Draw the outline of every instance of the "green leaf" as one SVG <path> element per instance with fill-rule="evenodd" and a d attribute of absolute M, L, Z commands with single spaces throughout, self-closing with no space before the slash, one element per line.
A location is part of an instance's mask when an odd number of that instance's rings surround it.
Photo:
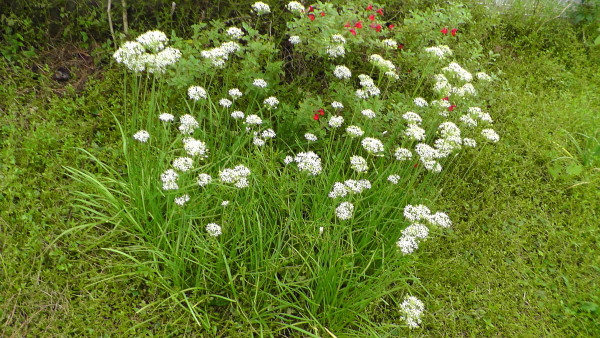
<path fill-rule="evenodd" d="M 572 176 L 576 176 L 580 174 L 582 174 L 581 173 L 583 169 L 581 165 L 577 163 L 573 163 L 568 166 L 567 165 L 566 171 L 568 175 Z"/>

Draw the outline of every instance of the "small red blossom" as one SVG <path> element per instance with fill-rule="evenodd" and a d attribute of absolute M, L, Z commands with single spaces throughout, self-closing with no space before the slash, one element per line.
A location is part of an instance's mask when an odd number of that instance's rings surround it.
<path fill-rule="evenodd" d="M 363 28 L 362 23 L 362 21 L 358 21 L 355 25 L 356 28 Z"/>
<path fill-rule="evenodd" d="M 415 163 L 414 168 L 417 168 L 418 164 L 418 163 L 419 162 Z"/>
<path fill-rule="evenodd" d="M 446 101 L 450 100 L 449 99 L 448 95 L 446 98 L 445 96 L 442 100 Z"/>
<path fill-rule="evenodd" d="M 377 10 L 377 13 L 381 15 L 382 16 L 383 16 L 383 12 L 382 8 L 381 8 Z"/>
<path fill-rule="evenodd" d="M 354 36 L 356 36 L 356 31 L 353 27 L 351 30 L 350 28 L 350 33 Z"/>
<path fill-rule="evenodd" d="M 308 16 L 311 21 L 314 21 L 315 20 L 315 16 L 313 14 L 309 14 Z"/>
<path fill-rule="evenodd" d="M 318 111 L 322 117 L 324 114 L 324 109 L 322 108 L 318 110 Z"/>
<path fill-rule="evenodd" d="M 347 24 L 346 24 L 343 26 L 347 28 L 351 27 L 351 25 L 349 21 L 348 20 Z"/>
<path fill-rule="evenodd" d="M 309 13 L 314 11 L 314 8 L 311 6 L 310 5 L 308 11 Z"/>
<path fill-rule="evenodd" d="M 380 32 L 382 28 L 381 24 L 378 24 L 375 28 L 377 32 Z"/>
<path fill-rule="evenodd" d="M 455 29 L 452 29 L 451 34 L 452 36 L 456 36 L 457 30 L 457 28 L 453 28 Z"/>
<path fill-rule="evenodd" d="M 313 118 L 315 120 L 319 120 L 319 115 L 317 114 L 315 114 Z"/>
<path fill-rule="evenodd" d="M 323 10 L 321 13 L 322 18 L 323 17 L 325 16 L 325 12 Z"/>
<path fill-rule="evenodd" d="M 371 14 L 369 17 L 369 20 L 374 21 L 375 19 L 375 15 Z"/>
<path fill-rule="evenodd" d="M 387 27 L 391 30 L 395 27 L 393 24 L 391 24 Z"/>
<path fill-rule="evenodd" d="M 373 23 L 369 26 L 374 29 L 375 29 L 375 24 Z"/>
<path fill-rule="evenodd" d="M 440 31 L 441 33 L 445 35 L 448 33 L 448 29 L 445 27 L 441 30 Z"/>
<path fill-rule="evenodd" d="M 454 109 L 454 108 L 458 107 L 456 105 L 452 105 L 449 107 L 449 111 L 453 111 Z"/>
<path fill-rule="evenodd" d="M 402 50 L 404 46 L 403 44 L 398 44 L 398 49 Z"/>
<path fill-rule="evenodd" d="M 366 10 L 370 10 L 369 11 L 373 9 L 372 4 L 369 4 L 366 9 Z"/>

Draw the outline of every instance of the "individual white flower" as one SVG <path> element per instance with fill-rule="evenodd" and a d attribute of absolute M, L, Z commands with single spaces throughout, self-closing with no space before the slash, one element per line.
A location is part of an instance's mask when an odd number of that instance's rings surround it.
<path fill-rule="evenodd" d="M 427 101 L 423 98 L 422 97 L 418 97 L 414 99 L 414 104 L 419 107 L 424 107 L 428 106 L 428 105 Z"/>
<path fill-rule="evenodd" d="M 330 58 L 335 58 L 346 55 L 345 54 L 345 50 L 344 46 L 340 44 L 341 45 L 328 46 L 326 50 L 326 51 Z"/>
<path fill-rule="evenodd" d="M 412 153 L 409 149 L 398 147 L 397 147 L 394 154 L 395 158 L 399 161 L 403 161 L 410 160 L 412 157 Z"/>
<path fill-rule="evenodd" d="M 235 39 L 239 39 L 243 37 L 244 33 L 240 28 L 235 27 L 231 27 L 227 29 L 227 35 L 232 38 Z"/>
<path fill-rule="evenodd" d="M 253 80 L 253 85 L 260 88 L 265 88 L 267 87 L 267 83 L 264 79 L 258 78 Z"/>
<path fill-rule="evenodd" d="M 276 134 L 273 129 L 266 129 L 268 130 L 264 130 L 261 134 L 261 137 L 264 139 L 272 139 L 276 137 Z"/>
<path fill-rule="evenodd" d="M 315 176 L 321 173 L 322 169 L 321 160 L 318 155 L 311 151 L 305 152 L 298 153 L 294 159 L 298 166 L 301 171 L 307 171 L 311 175 Z"/>
<path fill-rule="evenodd" d="M 222 98 L 224 99 L 220 99 L 219 104 L 220 105 L 225 108 L 230 108 L 233 103 L 232 101 L 226 98 Z"/>
<path fill-rule="evenodd" d="M 333 128 L 338 128 L 343 124 L 344 120 L 345 119 L 341 116 L 331 116 L 328 122 L 329 126 Z"/>
<path fill-rule="evenodd" d="M 267 14 L 271 12 L 270 7 L 266 4 L 262 2 L 257 2 L 252 5 L 252 7 L 253 11 L 257 13 L 257 15 L 262 15 Z"/>
<path fill-rule="evenodd" d="M 340 79 L 350 79 L 352 74 L 349 68 L 343 65 L 337 65 L 334 70 L 334 76 L 335 76 Z"/>
<path fill-rule="evenodd" d="M 262 147 L 265 143 L 266 142 L 262 139 L 258 137 L 254 137 L 253 140 L 253 144 L 259 147 Z"/>
<path fill-rule="evenodd" d="M 197 182 L 200 187 L 204 187 L 211 183 L 212 181 L 212 177 L 208 174 L 204 173 L 200 173 L 198 177 Z"/>
<path fill-rule="evenodd" d="M 368 171 L 368 167 L 367 162 L 363 157 L 359 156 L 352 156 L 350 160 L 351 165 L 354 170 L 360 173 L 363 173 Z"/>
<path fill-rule="evenodd" d="M 222 230 L 220 226 L 218 224 L 214 223 L 210 223 L 206 225 L 206 230 L 209 235 L 213 237 L 217 237 L 222 234 Z"/>
<path fill-rule="evenodd" d="M 310 142 L 316 142 L 318 140 L 317 136 L 311 133 L 305 133 L 304 135 L 305 139 L 309 141 Z"/>
<path fill-rule="evenodd" d="M 336 214 L 339 219 L 343 220 L 347 220 L 352 218 L 354 210 L 354 206 L 352 203 L 348 202 L 342 202 L 336 209 Z"/>
<path fill-rule="evenodd" d="M 279 101 L 276 97 L 272 96 L 264 100 L 263 104 L 268 106 L 271 108 L 277 108 L 278 103 L 279 105 Z"/>
<path fill-rule="evenodd" d="M 285 165 L 289 165 L 290 163 L 294 162 L 294 157 L 290 156 L 286 156 L 284 159 L 284 163 Z"/>
<path fill-rule="evenodd" d="M 300 37 L 296 35 L 292 36 L 290 36 L 289 41 L 292 45 L 296 45 L 301 43 L 302 42 Z"/>
<path fill-rule="evenodd" d="M 376 117 L 376 114 L 370 109 L 366 109 L 361 111 L 361 114 L 369 119 L 372 119 Z"/>
<path fill-rule="evenodd" d="M 491 81 L 491 77 L 484 72 L 480 72 L 476 73 L 476 77 L 480 80 L 483 81 Z"/>
<path fill-rule="evenodd" d="M 178 170 L 184 172 L 188 171 L 188 170 L 192 169 L 193 165 L 193 159 L 188 157 L 177 157 L 173 162 L 173 167 Z"/>
<path fill-rule="evenodd" d="M 498 134 L 492 129 L 484 129 L 483 131 L 482 129 L 481 135 L 488 140 L 494 143 L 498 142 L 500 138 Z"/>
<path fill-rule="evenodd" d="M 341 35 L 339 34 L 335 34 L 331 37 L 333 41 L 337 43 L 344 44 L 346 43 L 346 39 Z"/>
<path fill-rule="evenodd" d="M 422 120 L 421 116 L 416 113 L 412 112 L 406 112 L 402 117 L 410 124 L 415 124 L 420 125 L 422 121 Z"/>
<path fill-rule="evenodd" d="M 197 156 L 201 158 L 203 158 L 207 157 L 208 149 L 206 143 L 195 139 L 190 137 L 189 138 L 185 138 L 183 139 L 184 149 L 190 156 Z"/>
<path fill-rule="evenodd" d="M 296 1 L 290 1 L 286 6 L 287 9 L 291 12 L 296 14 L 300 14 L 304 12 L 304 6 L 300 3 Z"/>
<path fill-rule="evenodd" d="M 199 127 L 199 124 L 196 119 L 192 116 L 188 114 L 187 114 L 180 117 L 180 123 L 179 130 L 184 134 L 189 134 L 193 133 L 194 130 Z"/>
<path fill-rule="evenodd" d="M 420 300 L 413 296 L 407 296 L 401 305 L 401 319 L 405 321 L 409 328 L 417 328 L 421 322 L 421 317 L 424 310 L 424 304 Z"/>
<path fill-rule="evenodd" d="M 174 116 L 171 114 L 167 113 L 163 113 L 159 115 L 159 119 L 164 122 L 170 122 L 174 120 Z"/>
<path fill-rule="evenodd" d="M 446 213 L 442 212 L 438 212 L 426 218 L 431 224 L 439 226 L 443 228 L 448 228 L 452 226 L 452 223 L 449 217 Z"/>
<path fill-rule="evenodd" d="M 319 234 L 322 235 L 324 231 L 324 227 L 319 227 Z"/>
<path fill-rule="evenodd" d="M 225 201 L 222 201 L 221 206 L 224 207 L 228 206 L 230 203 L 231 202 L 227 200 L 223 200 Z"/>
<path fill-rule="evenodd" d="M 176 182 L 179 175 L 178 175 L 176 171 L 172 169 L 168 169 L 163 173 L 161 175 L 161 179 L 163 183 L 163 190 L 177 190 L 178 186 Z"/>
<path fill-rule="evenodd" d="M 190 199 L 190 196 L 186 194 L 179 197 L 175 198 L 174 202 L 180 206 L 182 206 L 187 203 Z"/>
<path fill-rule="evenodd" d="M 337 101 L 333 101 L 331 104 L 331 106 L 335 109 L 343 109 L 344 107 L 342 103 Z"/>
<path fill-rule="evenodd" d="M 252 114 L 253 115 L 248 115 L 246 118 L 245 123 L 249 125 L 260 125 L 262 124 L 262 120 L 259 116 Z"/>
<path fill-rule="evenodd" d="M 373 155 L 378 156 L 383 156 L 384 147 L 383 143 L 379 140 L 375 138 L 365 137 L 361 142 L 361 144 L 366 151 Z"/>
<path fill-rule="evenodd" d="M 425 139 L 426 134 L 424 129 L 420 127 L 416 124 L 409 124 L 405 132 L 406 137 L 412 140 L 420 141 Z"/>
<path fill-rule="evenodd" d="M 398 184 L 401 178 L 399 175 L 392 174 L 394 175 L 389 175 L 387 179 L 390 182 L 395 185 Z"/>
<path fill-rule="evenodd" d="M 235 119 L 242 119 L 246 116 L 245 115 L 242 111 L 234 111 L 231 113 L 231 117 Z"/>
<path fill-rule="evenodd" d="M 146 143 L 150 136 L 150 134 L 145 130 L 140 130 L 133 135 L 133 138 L 138 141 L 144 143 Z"/>
<path fill-rule="evenodd" d="M 409 204 L 410 205 L 406 205 L 404 209 L 403 214 L 405 218 L 412 222 L 417 222 L 423 220 L 428 220 L 431 214 L 430 209 L 428 208 L 424 205 L 418 205 L 414 206 Z"/>
<path fill-rule="evenodd" d="M 241 97 L 244 94 L 237 88 L 233 88 L 229 90 L 228 93 L 233 99 L 234 100 L 235 100 Z"/>
<path fill-rule="evenodd" d="M 154 53 L 161 52 L 159 51 L 163 50 L 168 40 L 167 36 L 161 31 L 156 30 L 154 31 L 149 31 L 140 35 L 136 40 L 139 43 Z"/>
<path fill-rule="evenodd" d="M 207 98 L 207 94 L 206 90 L 202 87 L 198 86 L 192 86 L 188 88 L 188 97 L 193 100 L 196 101 Z"/>
<path fill-rule="evenodd" d="M 477 147 L 477 141 L 471 138 L 463 138 L 463 145 L 467 147 L 473 148 Z"/>
<path fill-rule="evenodd" d="M 247 176 L 251 173 L 249 169 L 243 165 L 238 165 L 232 169 L 228 168 L 223 170 L 219 172 L 219 176 L 220 180 L 224 183 L 234 184 L 234 186 L 241 189 L 248 186 Z"/>
<path fill-rule="evenodd" d="M 398 45 L 396 41 L 391 39 L 386 39 L 381 41 L 384 46 L 390 49 L 397 49 Z"/>
<path fill-rule="evenodd" d="M 354 137 L 361 137 L 364 133 L 364 132 L 360 127 L 352 125 L 346 128 L 346 132 L 347 132 L 349 136 Z"/>

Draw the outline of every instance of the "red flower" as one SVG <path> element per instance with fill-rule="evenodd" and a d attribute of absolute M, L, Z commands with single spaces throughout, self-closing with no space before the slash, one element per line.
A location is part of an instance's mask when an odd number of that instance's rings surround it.
<path fill-rule="evenodd" d="M 375 29 L 375 24 L 373 23 L 369 26 L 374 29 Z"/>
<path fill-rule="evenodd" d="M 393 24 L 391 24 L 387 27 L 391 30 L 395 27 Z"/>
<path fill-rule="evenodd" d="M 382 28 L 381 24 L 378 24 L 376 27 L 376 31 L 379 32 L 380 32 Z"/>
<path fill-rule="evenodd" d="M 319 115 L 317 114 L 315 114 L 313 118 L 315 119 L 313 120 L 319 120 Z"/>
<path fill-rule="evenodd" d="M 414 168 L 417 168 L 418 164 L 418 161 L 414 166 Z"/>
<path fill-rule="evenodd" d="M 457 28 L 453 28 L 451 32 L 452 36 L 456 36 Z"/>
<path fill-rule="evenodd" d="M 355 25 L 356 28 L 363 28 L 362 23 L 362 21 L 358 21 Z"/>
<path fill-rule="evenodd" d="M 375 19 L 375 15 L 371 14 L 369 17 L 369 20 L 374 21 Z"/>
<path fill-rule="evenodd" d="M 445 96 L 442 100 L 446 101 L 450 100 L 449 99 L 448 95 L 446 98 Z"/>
<path fill-rule="evenodd" d="M 448 30 L 445 26 L 442 30 L 439 31 L 445 35 L 448 33 Z"/>
<path fill-rule="evenodd" d="M 398 49 L 402 50 L 404 46 L 403 44 L 398 44 Z"/>
<path fill-rule="evenodd" d="M 309 14 L 308 16 L 311 21 L 314 21 L 315 20 L 315 16 L 313 14 Z"/>
<path fill-rule="evenodd" d="M 454 108 L 458 107 L 456 105 L 452 105 L 449 107 L 449 111 L 453 111 L 454 109 Z"/>
<path fill-rule="evenodd" d="M 343 26 L 349 28 L 351 26 L 349 21 L 348 20 L 347 24 L 346 24 Z"/>
<path fill-rule="evenodd" d="M 311 6 L 309 6 L 308 12 L 313 12 L 314 10 L 315 9 Z"/>
<path fill-rule="evenodd" d="M 370 10 L 368 11 L 372 10 L 372 4 L 369 4 L 366 9 L 366 10 Z"/>
<path fill-rule="evenodd" d="M 322 108 L 318 110 L 318 111 L 322 117 L 324 114 L 324 109 Z"/>
<path fill-rule="evenodd" d="M 377 14 L 378 13 L 382 16 L 383 16 L 383 12 L 382 8 L 381 8 L 377 10 Z"/>
<path fill-rule="evenodd" d="M 350 30 L 350 31 L 353 36 L 356 36 L 356 32 L 354 28 L 353 28 L 351 29 Z"/>
<path fill-rule="evenodd" d="M 323 10 L 321 13 L 322 18 L 323 17 L 325 16 L 325 12 Z"/>

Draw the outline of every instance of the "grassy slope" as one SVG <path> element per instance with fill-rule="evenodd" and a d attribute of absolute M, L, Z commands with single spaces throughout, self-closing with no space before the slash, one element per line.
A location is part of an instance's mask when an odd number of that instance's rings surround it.
<path fill-rule="evenodd" d="M 546 165 L 558 155 L 558 145 L 569 144 L 561 129 L 591 133 L 598 124 L 599 84 L 589 78 L 597 72 L 593 67 L 568 70 L 551 54 L 515 62 L 506 56 L 496 65 L 504 70 L 504 89 L 489 95 L 502 140 L 497 146 L 486 148 L 467 175 L 464 167 L 458 166 L 443 192 L 444 200 L 455 221 L 454 231 L 445 238 L 437 238 L 422 246 L 415 272 L 423 287 L 414 289 L 426 301 L 428 313 L 420 333 L 427 335 L 576 335 L 597 336 L 600 298 L 596 290 L 600 275 L 598 250 L 600 197 L 597 186 L 587 185 L 566 189 L 579 179 L 594 175 L 589 167 L 579 177 L 551 178 Z M 112 106 L 110 75 L 81 98 L 71 94 L 61 98 L 26 89 L 40 84 L 5 70 L 4 77 L 17 80 L 3 89 L 1 124 L 0 213 L 0 331 L 1 336 L 32 334 L 123 334 L 131 327 L 147 320 L 135 333 L 152 330 L 157 334 L 188 330 L 193 324 L 177 309 L 167 308 L 165 312 L 135 314 L 135 309 L 158 298 L 156 291 L 126 277 L 103 281 L 109 270 L 112 274 L 129 272 L 123 261 L 89 244 L 102 245 L 101 230 L 64 237 L 58 245 L 49 246 L 59 233 L 77 224 L 77 215 L 71 214 L 68 191 L 73 187 L 63 173 L 62 166 L 80 163 L 73 147 L 85 147 L 107 159 L 111 159 L 115 134 L 110 128 L 110 119 L 94 117 L 95 108 L 103 111 Z M 548 73 L 554 74 L 559 84 L 547 85 Z M 387 321 L 397 322 L 393 316 Z"/>

